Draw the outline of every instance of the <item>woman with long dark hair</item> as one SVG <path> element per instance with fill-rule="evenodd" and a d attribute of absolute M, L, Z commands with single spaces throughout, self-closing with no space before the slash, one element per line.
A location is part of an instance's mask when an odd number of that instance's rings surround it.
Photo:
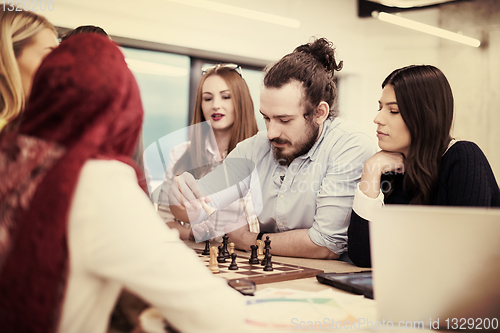
<path fill-rule="evenodd" d="M 438 68 L 427 65 L 405 67 L 395 70 L 385 79 L 382 85 L 383 90 L 379 105 L 379 112 L 373 121 L 377 124 L 377 134 L 380 151 L 366 161 L 361 179 L 355 197 L 348 234 L 348 251 L 350 259 L 358 266 L 371 266 L 368 222 L 373 208 L 388 204 L 403 204 L 457 206 L 500 206 L 500 193 L 499 188 L 487 159 L 479 147 L 474 142 L 454 140 L 450 135 L 454 110 L 452 90 L 445 76 Z"/>

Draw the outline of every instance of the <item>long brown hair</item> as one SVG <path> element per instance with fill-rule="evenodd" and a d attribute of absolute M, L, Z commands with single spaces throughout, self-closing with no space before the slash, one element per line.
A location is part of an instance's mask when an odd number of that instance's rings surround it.
<path fill-rule="evenodd" d="M 202 90 L 205 80 L 212 75 L 220 76 L 228 86 L 233 104 L 235 114 L 228 149 L 228 154 L 235 148 L 237 143 L 255 135 L 258 131 L 257 125 L 254 112 L 254 108 L 249 89 L 245 81 L 236 70 L 222 66 L 213 67 L 203 75 L 198 85 L 195 100 L 194 113 L 191 125 L 197 124 L 206 121 L 201 105 L 202 103 Z M 179 174 L 185 171 L 192 173 L 196 178 L 200 178 L 210 171 L 212 161 L 207 159 L 205 152 L 205 139 L 209 133 L 205 131 L 205 127 L 197 127 L 197 131 L 190 131 L 189 135 L 191 144 L 187 150 L 179 160 L 174 167 L 174 174 Z M 191 166 L 198 166 L 198 168 L 191 170 L 186 170 Z"/>
<path fill-rule="evenodd" d="M 405 158 L 405 174 L 403 182 L 404 189 L 413 196 L 410 204 L 429 204 L 432 200 L 433 194 L 437 185 L 439 169 L 442 157 L 451 139 L 450 135 L 453 119 L 454 102 L 451 88 L 445 76 L 438 68 L 428 65 L 414 65 L 394 70 L 383 82 L 382 89 L 388 84 L 393 85 L 400 113 L 410 133 L 411 142 L 408 154 Z"/>

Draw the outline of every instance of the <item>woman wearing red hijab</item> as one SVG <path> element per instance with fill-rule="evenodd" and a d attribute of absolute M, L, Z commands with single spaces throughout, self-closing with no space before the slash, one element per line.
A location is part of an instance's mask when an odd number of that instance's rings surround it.
<path fill-rule="evenodd" d="M 157 215 L 147 196 L 136 182 L 141 173 L 131 158 L 142 124 L 143 111 L 136 82 L 117 46 L 106 37 L 93 34 L 81 34 L 68 39 L 45 59 L 34 78 L 33 89 L 18 132 L 4 133 L 0 138 L 0 324 L 2 332 L 105 332 L 112 309 L 121 289 L 126 287 L 159 309 L 171 325 L 183 332 L 213 332 L 236 330 L 242 322 L 244 298 L 210 273 L 199 261 L 196 255 L 181 242 L 176 231 L 168 229 Z"/>

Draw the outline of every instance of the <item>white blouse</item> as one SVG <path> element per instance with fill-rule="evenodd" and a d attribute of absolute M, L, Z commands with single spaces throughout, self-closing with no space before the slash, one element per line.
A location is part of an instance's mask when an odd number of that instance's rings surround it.
<path fill-rule="evenodd" d="M 66 333 L 79 332 L 106 332 L 110 315 L 121 289 L 125 287 L 156 307 L 171 324 L 182 332 L 222 332 L 237 331 L 243 322 L 245 302 L 244 297 L 229 287 L 224 280 L 213 275 L 201 262 L 195 253 L 179 240 L 178 232 L 167 227 L 155 211 L 148 197 L 137 184 L 136 172 L 129 166 L 118 161 L 90 160 L 82 169 L 71 207 L 68 225 L 69 263 L 69 275 L 60 323 L 58 331 Z"/>

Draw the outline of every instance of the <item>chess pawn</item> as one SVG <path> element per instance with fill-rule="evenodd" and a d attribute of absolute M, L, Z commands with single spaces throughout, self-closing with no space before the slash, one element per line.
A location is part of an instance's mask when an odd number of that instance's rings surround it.
<path fill-rule="evenodd" d="M 219 273 L 219 269 L 217 261 L 217 248 L 215 247 L 211 247 L 210 250 L 210 258 L 208 267 L 214 274 Z"/>
<path fill-rule="evenodd" d="M 236 261 L 237 255 L 238 254 L 234 253 L 231 255 L 232 261 L 228 268 L 230 270 L 238 270 L 238 267 Z"/>
<path fill-rule="evenodd" d="M 257 240 L 256 243 L 258 247 L 257 257 L 259 260 L 263 260 L 264 258 L 263 248 L 264 244 L 263 244 L 262 240 Z"/>
<path fill-rule="evenodd" d="M 229 245 L 230 245 L 229 254 L 232 255 L 234 253 L 235 245 L 232 241 Z"/>
<path fill-rule="evenodd" d="M 271 258 L 272 257 L 270 253 L 268 252 L 266 253 L 265 262 L 266 260 L 265 266 L 263 270 L 266 271 L 273 271 L 272 263 Z"/>

